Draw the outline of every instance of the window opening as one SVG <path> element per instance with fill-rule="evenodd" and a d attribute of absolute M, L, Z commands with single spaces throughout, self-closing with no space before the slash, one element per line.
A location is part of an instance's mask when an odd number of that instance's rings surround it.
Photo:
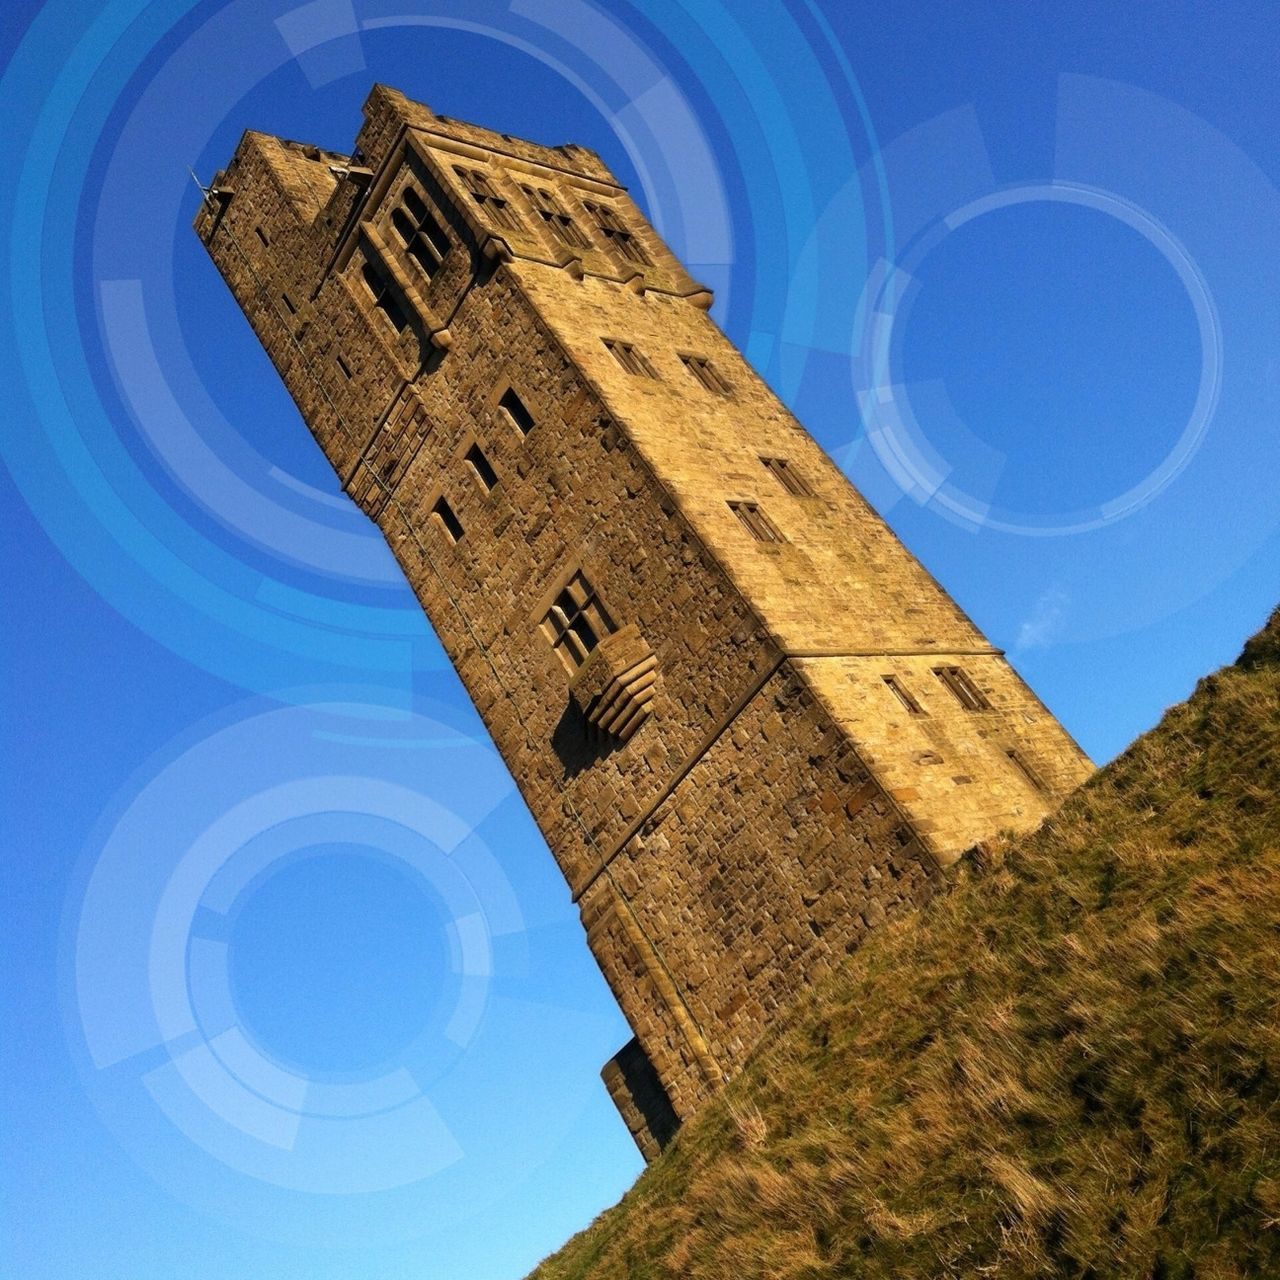
<path fill-rule="evenodd" d="M 536 212 L 552 235 L 563 244 L 575 248 L 590 248 L 590 242 L 570 215 L 558 201 L 552 192 L 545 189 L 524 185 L 522 189 Z"/>
<path fill-rule="evenodd" d="M 761 456 L 760 461 L 786 491 L 795 496 L 808 497 L 814 493 L 805 480 L 785 459 Z"/>
<path fill-rule="evenodd" d="M 629 230 L 611 207 L 603 204 L 584 201 L 584 207 L 592 218 L 600 234 L 621 257 L 634 264 L 644 266 L 652 265 L 650 259 L 633 233 Z"/>
<path fill-rule="evenodd" d="M 657 373 L 645 356 L 635 348 L 633 344 L 614 339 L 602 339 L 604 345 L 620 366 L 630 374 L 656 379 Z"/>
<path fill-rule="evenodd" d="M 581 665 L 603 637 L 616 628 L 584 574 L 579 570 L 556 597 L 542 623 L 542 630 L 567 668 L 572 671 Z"/>
<path fill-rule="evenodd" d="M 990 709 L 990 704 L 965 671 L 961 667 L 951 666 L 934 669 L 934 674 L 950 691 L 966 710 L 977 711 Z"/>
<path fill-rule="evenodd" d="M 681 354 L 680 359 L 692 376 L 707 390 L 716 394 L 725 395 L 729 394 L 729 386 L 707 358 L 688 354 Z"/>
<path fill-rule="evenodd" d="M 893 675 L 884 675 L 882 678 L 885 684 L 907 711 L 913 715 L 924 715 L 922 708 L 906 687 Z"/>
<path fill-rule="evenodd" d="M 497 224 L 508 229 L 519 229 L 521 225 L 519 217 L 506 199 L 497 192 L 487 175 L 477 170 L 455 166 L 455 173 L 459 176 L 468 192 L 476 203 L 491 216 Z"/>
<path fill-rule="evenodd" d="M 461 540 L 464 535 L 463 526 L 445 498 L 441 496 L 437 500 L 432 509 L 432 513 L 439 521 L 450 541 L 455 544 Z"/>
<path fill-rule="evenodd" d="M 740 522 L 756 540 L 769 543 L 779 543 L 785 540 L 755 502 L 729 500 L 728 505 Z"/>
<path fill-rule="evenodd" d="M 1046 786 L 1036 771 L 1032 769 L 1020 753 L 1013 749 L 1006 749 L 1006 756 L 1032 786 L 1037 790 L 1043 792 L 1047 790 Z"/>
<path fill-rule="evenodd" d="M 406 187 L 402 196 L 402 205 L 393 211 L 392 223 L 406 250 L 430 280 L 439 269 L 451 246 L 447 235 L 437 219 L 414 188 Z"/>
<path fill-rule="evenodd" d="M 508 417 L 522 435 L 527 435 L 535 425 L 535 420 L 519 396 L 513 388 L 508 388 L 499 401 L 499 407 Z"/>
<path fill-rule="evenodd" d="M 473 443 L 465 455 L 465 460 L 471 467 L 479 483 L 486 492 L 492 491 L 498 481 L 498 477 L 492 466 L 478 444 Z"/>
<path fill-rule="evenodd" d="M 376 307 L 381 311 L 388 322 L 399 334 L 409 325 L 409 317 L 391 281 L 384 275 L 383 271 L 370 260 L 366 259 L 362 271 L 362 277 L 373 298 Z"/>

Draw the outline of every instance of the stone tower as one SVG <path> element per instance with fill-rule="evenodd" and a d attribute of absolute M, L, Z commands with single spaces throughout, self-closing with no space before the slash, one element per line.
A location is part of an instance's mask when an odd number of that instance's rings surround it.
<path fill-rule="evenodd" d="M 742 1062 L 776 1014 L 884 920 L 924 901 L 960 852 L 1002 828 L 1030 828 L 1091 771 L 1088 760 L 997 651 L 898 541 L 707 316 L 711 295 L 685 272 L 596 154 L 575 145 L 547 148 L 437 115 L 385 86 L 374 86 L 352 156 L 250 132 L 210 188 L 195 227 L 349 494 L 381 528 L 521 790 L 571 888 L 593 951 L 636 1036 L 603 1070 L 609 1090 L 647 1158 Z"/>

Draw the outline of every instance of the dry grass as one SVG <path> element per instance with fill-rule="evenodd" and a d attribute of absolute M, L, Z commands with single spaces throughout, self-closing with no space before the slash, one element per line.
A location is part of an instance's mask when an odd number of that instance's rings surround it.
<path fill-rule="evenodd" d="M 881 931 L 763 1047 L 721 1100 L 704 1110 L 623 1200 L 534 1272 L 536 1280 L 749 1280 L 815 1280 L 839 1277 L 1146 1277 L 1180 1280 L 1280 1274 L 1280 669 L 1280 610 L 1234 666 L 1201 681 L 1193 697 L 1077 793 L 1041 831 L 961 864 L 953 889 L 917 917 Z"/>

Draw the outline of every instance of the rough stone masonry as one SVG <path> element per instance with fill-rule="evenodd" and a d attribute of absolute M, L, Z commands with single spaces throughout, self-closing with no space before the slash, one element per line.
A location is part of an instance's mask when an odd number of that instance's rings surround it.
<path fill-rule="evenodd" d="M 902 545 L 707 316 L 711 294 L 689 276 L 595 153 L 574 145 L 545 147 L 447 118 L 378 84 L 351 156 L 249 131 L 209 189 L 195 227 L 351 497 L 378 523 L 520 788 L 572 890 L 592 949 L 636 1036 L 604 1069 L 605 1082 L 647 1159 L 742 1063 L 773 1018 L 882 922 L 924 901 L 958 853 L 1002 828 L 1030 828 L 1091 771 L 1086 757 L 1003 658 Z"/>

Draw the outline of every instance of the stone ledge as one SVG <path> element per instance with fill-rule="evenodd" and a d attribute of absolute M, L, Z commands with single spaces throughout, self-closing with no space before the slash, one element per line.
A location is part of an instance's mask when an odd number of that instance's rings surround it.
<path fill-rule="evenodd" d="M 655 695 L 658 676 L 656 656 L 635 625 L 630 624 L 603 638 L 575 674 L 570 684 L 570 696 L 582 712 L 591 732 L 626 742 L 647 718 Z"/>

